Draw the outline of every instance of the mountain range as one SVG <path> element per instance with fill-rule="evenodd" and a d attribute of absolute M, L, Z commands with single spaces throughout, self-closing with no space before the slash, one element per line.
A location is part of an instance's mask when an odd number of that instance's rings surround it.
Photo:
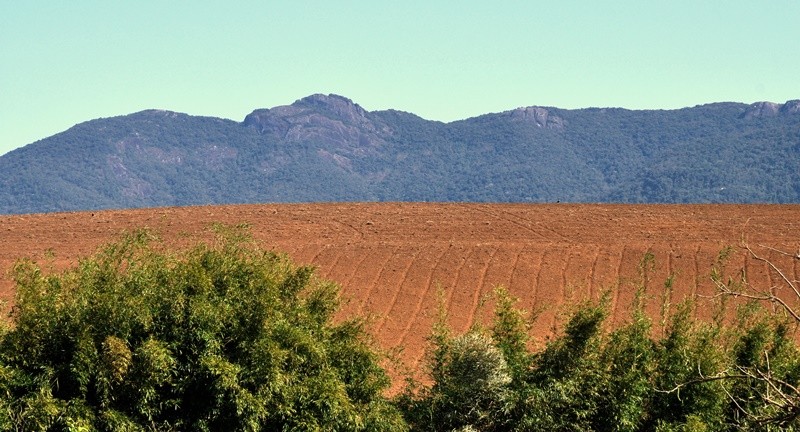
<path fill-rule="evenodd" d="M 84 122 L 60 133 L 12 151 L 0 157 L 0 214 L 234 203 L 358 201 L 578 202 L 627 203 L 800 203 L 800 99 L 780 104 L 766 102 L 750 104 L 723 102 L 673 110 L 630 110 L 619 108 L 565 109 L 529 106 L 448 123 L 427 120 L 413 114 L 396 110 L 368 111 L 344 96 L 315 94 L 289 105 L 255 110 L 241 122 L 154 109 Z"/>

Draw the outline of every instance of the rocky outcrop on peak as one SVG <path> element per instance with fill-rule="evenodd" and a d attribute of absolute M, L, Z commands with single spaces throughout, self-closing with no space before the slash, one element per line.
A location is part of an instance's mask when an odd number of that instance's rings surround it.
<path fill-rule="evenodd" d="M 373 126 L 369 118 L 369 113 L 359 105 L 355 103 L 350 99 L 334 94 L 325 95 L 321 94 L 315 94 L 298 100 L 291 105 L 294 107 L 305 108 L 328 114 L 343 121 L 345 123 L 363 126 L 369 128 Z"/>
<path fill-rule="evenodd" d="M 299 100 L 290 105 L 266 109 L 255 110 L 245 118 L 243 124 L 256 129 L 262 134 L 272 134 L 287 142 L 302 142 L 319 144 L 329 150 L 341 150 L 355 154 L 361 154 L 385 144 L 392 131 L 388 125 L 349 99 L 336 95 L 315 94 Z"/>
<path fill-rule="evenodd" d="M 528 107 L 521 107 L 511 111 L 505 112 L 513 119 L 533 123 L 539 127 L 551 129 L 562 129 L 566 126 L 566 121 L 546 108 L 535 106 L 530 106 Z"/>
<path fill-rule="evenodd" d="M 757 102 L 748 106 L 746 110 L 742 113 L 741 117 L 747 119 L 765 117 L 772 117 L 780 115 L 788 115 L 800 113 L 800 100 L 790 100 L 783 104 L 783 105 L 771 102 Z"/>
<path fill-rule="evenodd" d="M 785 103 L 780 109 L 780 114 L 800 114 L 800 100 L 790 100 Z"/>
<path fill-rule="evenodd" d="M 771 117 L 777 115 L 780 109 L 780 105 L 772 102 L 768 102 L 757 102 L 750 105 L 747 108 L 741 116 L 743 118 L 747 119 L 763 117 Z"/>

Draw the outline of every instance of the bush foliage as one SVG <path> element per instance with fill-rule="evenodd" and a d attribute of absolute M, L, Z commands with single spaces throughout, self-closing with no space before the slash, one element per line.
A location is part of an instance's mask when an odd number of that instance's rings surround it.
<path fill-rule="evenodd" d="M 398 399 L 413 430 L 428 431 L 713 431 L 800 430 L 797 387 L 800 380 L 800 353 L 789 330 L 790 322 L 753 304 L 743 306 L 733 326 L 719 319 L 712 322 L 695 322 L 691 302 L 682 302 L 657 331 L 643 309 L 644 290 L 640 289 L 628 323 L 610 331 L 603 325 L 609 310 L 608 297 L 576 306 L 562 333 L 542 347 L 534 348 L 527 339 L 529 324 L 524 312 L 514 307 L 515 300 L 503 288 L 496 289 L 495 320 L 489 329 L 477 327 L 464 335 L 451 335 L 441 318 L 431 339 L 430 372 L 431 384 Z M 465 358 L 471 358 L 472 367 L 461 365 Z M 770 380 L 764 380 L 762 374 L 770 374 Z"/>
<path fill-rule="evenodd" d="M 23 261 L 16 266 L 17 297 L 12 314 L 13 323 L 0 342 L 0 389 L 1 393 L 0 430 L 228 430 L 404 430 L 402 416 L 381 394 L 389 382 L 365 336 L 362 323 L 356 320 L 333 324 L 331 318 L 337 307 L 337 286 L 317 279 L 310 267 L 294 267 L 285 257 L 249 246 L 232 229 L 213 245 L 202 244 L 181 252 L 162 251 L 147 232 L 137 232 L 111 245 L 64 274 L 46 275 L 34 263 Z"/>

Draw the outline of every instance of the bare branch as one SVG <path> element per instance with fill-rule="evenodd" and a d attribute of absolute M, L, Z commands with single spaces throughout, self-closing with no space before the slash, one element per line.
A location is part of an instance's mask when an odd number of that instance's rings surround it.
<path fill-rule="evenodd" d="M 783 310 L 790 315 L 795 322 L 800 323 L 800 312 L 783 298 L 775 293 L 775 290 L 780 287 L 770 287 L 768 291 L 755 289 L 745 280 L 743 281 L 744 285 L 743 289 L 732 288 L 718 277 L 712 277 L 712 282 L 717 286 L 718 293 L 712 297 L 728 296 L 772 303 L 777 305 Z M 741 246 L 754 260 L 765 263 L 771 270 L 778 274 L 782 283 L 791 289 L 796 300 L 800 300 L 800 287 L 797 282 L 789 278 L 782 269 L 771 260 L 759 254 L 743 239 Z M 758 245 L 762 248 L 774 251 L 783 255 L 795 257 L 794 255 L 768 246 Z"/>
<path fill-rule="evenodd" d="M 696 384 L 707 383 L 718 381 L 736 379 L 752 378 L 748 375 L 744 374 L 729 374 L 726 370 L 712 376 L 703 376 L 687 381 L 681 383 L 669 390 L 655 389 L 655 392 L 667 394 L 673 393 L 685 387 Z"/>
<path fill-rule="evenodd" d="M 726 380 L 745 380 L 760 402 L 762 408 L 769 408 L 764 411 L 750 409 L 750 401 L 734 397 L 726 386 L 721 387 L 737 410 L 756 423 L 763 425 L 771 424 L 781 426 L 797 420 L 800 416 L 800 388 L 774 375 L 769 354 L 766 350 L 763 354 L 764 367 L 752 367 L 736 366 L 712 376 L 699 378 L 680 384 L 666 393 L 676 391 L 685 386 L 698 383 Z M 768 302 L 776 305 L 776 310 L 781 310 L 792 318 L 796 323 L 800 325 L 800 308 L 795 306 L 800 299 L 800 282 L 788 277 L 784 270 L 768 256 L 762 255 L 751 247 L 743 237 L 741 245 L 751 259 L 765 264 L 770 272 L 778 275 L 776 285 L 765 289 L 756 289 L 749 282 L 746 277 L 742 277 L 740 283 L 730 280 L 726 283 L 719 273 L 714 273 L 711 278 L 717 289 L 717 293 L 713 297 L 727 296 L 762 302 Z M 758 244 L 758 248 L 783 256 L 800 259 L 800 251 L 796 254 L 783 251 L 772 247 Z M 780 288 L 787 288 L 792 291 L 784 291 L 784 295 L 780 295 Z"/>
<path fill-rule="evenodd" d="M 788 256 L 796 259 L 800 259 L 800 249 L 798 249 L 798 252 L 794 253 L 789 253 L 782 250 L 778 249 L 768 246 L 759 244 L 760 247 L 764 248 L 782 255 Z"/>
<path fill-rule="evenodd" d="M 798 299 L 800 299 L 800 291 L 796 285 L 785 275 L 783 271 L 770 260 L 762 257 L 756 254 L 749 246 L 750 245 L 745 244 L 745 248 L 750 252 L 754 259 L 764 262 L 774 271 L 779 274 L 781 278 L 793 291 Z M 779 252 L 787 255 L 791 255 L 784 252 Z M 772 248 L 768 248 L 768 249 L 776 250 Z M 766 247 L 762 245 L 758 246 Z"/>

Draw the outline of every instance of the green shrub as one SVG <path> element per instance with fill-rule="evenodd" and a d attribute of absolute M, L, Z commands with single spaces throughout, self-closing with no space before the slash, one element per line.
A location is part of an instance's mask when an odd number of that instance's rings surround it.
<path fill-rule="evenodd" d="M 490 339 L 479 332 L 474 331 L 454 338 L 445 346 L 444 361 L 439 379 L 430 390 L 433 403 L 431 418 L 436 426 L 436 430 L 446 430 L 465 427 L 476 427 L 480 430 L 494 430 L 498 425 L 498 420 L 507 408 L 509 396 L 508 385 L 512 379 L 502 353 L 495 347 Z"/>
<path fill-rule="evenodd" d="M 428 360 L 432 385 L 403 395 L 399 403 L 414 430 L 447 431 L 463 430 L 562 431 L 648 431 L 797 430 L 797 388 L 800 381 L 800 355 L 786 319 L 770 313 L 756 304 L 744 304 L 739 320 L 731 325 L 721 320 L 695 321 L 693 303 L 683 302 L 663 318 L 663 332 L 655 337 L 650 318 L 644 314 L 644 289 L 637 293 L 628 322 L 610 332 L 603 327 L 609 311 L 609 297 L 575 306 L 563 332 L 540 349 L 531 350 L 528 343 L 526 313 L 514 307 L 515 301 L 504 289 L 495 290 L 496 306 L 490 340 L 476 328 L 463 335 L 452 335 L 441 316 L 434 332 Z"/>
<path fill-rule="evenodd" d="M 311 267 L 294 267 L 285 256 L 257 249 L 239 230 L 222 229 L 213 245 L 201 243 L 187 250 L 167 251 L 147 231 L 139 231 L 109 245 L 62 274 L 46 274 L 31 261 L 22 261 L 14 268 L 17 291 L 11 326 L 0 340 L 0 386 L 3 408 L 0 421 L 3 430 L 300 430 L 378 431 L 407 429 L 398 411 L 381 395 L 390 383 L 358 320 L 331 323 L 338 304 L 338 287 L 315 277 Z"/>

